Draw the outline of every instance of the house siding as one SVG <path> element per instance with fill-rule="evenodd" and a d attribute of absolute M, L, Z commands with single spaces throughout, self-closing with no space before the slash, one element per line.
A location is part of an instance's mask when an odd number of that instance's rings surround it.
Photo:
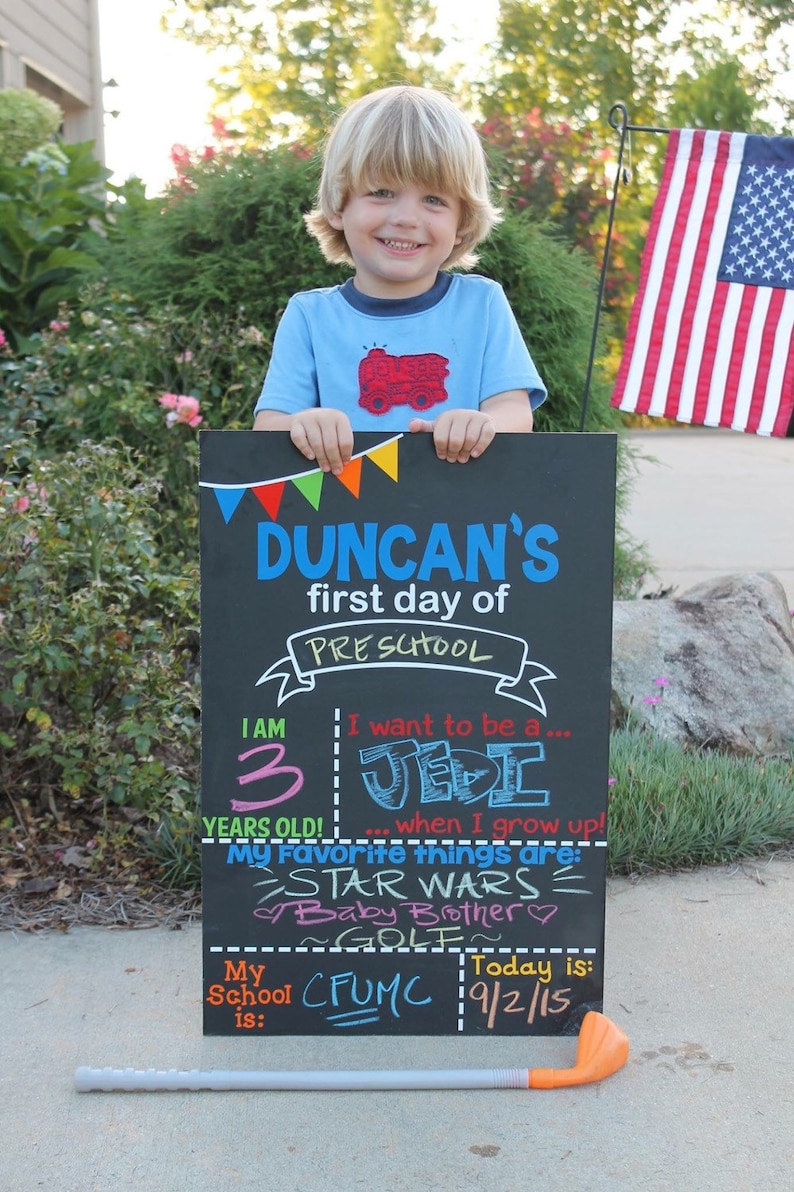
<path fill-rule="evenodd" d="M 99 37 L 98 0 L 0 0 L 0 87 L 30 88 L 54 100 L 64 111 L 63 138 L 70 142 L 94 140 L 96 157 L 104 161 L 103 100 Z"/>

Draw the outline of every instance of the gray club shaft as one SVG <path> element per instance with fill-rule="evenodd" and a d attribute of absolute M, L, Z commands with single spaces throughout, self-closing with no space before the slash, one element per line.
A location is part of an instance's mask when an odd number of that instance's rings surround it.
<path fill-rule="evenodd" d="M 255 1090 L 280 1090 L 285 1091 L 466 1089 L 529 1088 L 529 1069 L 386 1070 L 308 1071 L 146 1070 L 80 1067 L 75 1071 L 75 1086 L 78 1092 L 100 1091 Z"/>

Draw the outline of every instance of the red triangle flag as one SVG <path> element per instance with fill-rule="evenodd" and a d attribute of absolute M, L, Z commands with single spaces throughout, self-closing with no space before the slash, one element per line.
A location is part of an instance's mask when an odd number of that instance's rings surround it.
<path fill-rule="evenodd" d="M 285 481 L 278 481 L 270 484 L 266 484 L 254 487 L 253 491 L 257 498 L 270 516 L 273 521 L 277 520 L 278 513 L 285 486 Z"/>

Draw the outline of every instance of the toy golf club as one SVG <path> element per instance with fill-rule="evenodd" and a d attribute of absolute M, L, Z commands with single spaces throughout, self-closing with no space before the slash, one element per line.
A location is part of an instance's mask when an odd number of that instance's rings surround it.
<path fill-rule="evenodd" d="M 164 1071 L 81 1067 L 74 1072 L 77 1091 L 275 1090 L 290 1091 L 465 1089 L 519 1088 L 548 1089 L 593 1083 L 612 1075 L 625 1064 L 629 1053 L 629 1042 L 624 1032 L 606 1017 L 595 1011 L 589 1011 L 583 1019 L 578 1040 L 576 1062 L 573 1068 L 421 1070 L 297 1071 Z"/>

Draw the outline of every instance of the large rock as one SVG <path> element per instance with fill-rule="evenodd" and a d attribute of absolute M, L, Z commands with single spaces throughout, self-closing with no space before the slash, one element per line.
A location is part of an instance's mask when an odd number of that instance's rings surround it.
<path fill-rule="evenodd" d="M 783 587 L 773 574 L 726 575 L 688 590 L 678 598 L 616 602 L 614 608 L 612 687 L 613 725 L 623 723 L 629 711 L 666 738 L 741 754 L 788 754 L 794 747 L 794 630 Z"/>

